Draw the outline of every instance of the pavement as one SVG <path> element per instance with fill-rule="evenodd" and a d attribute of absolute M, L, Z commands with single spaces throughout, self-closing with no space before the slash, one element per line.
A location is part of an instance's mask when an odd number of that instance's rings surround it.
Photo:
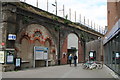
<path fill-rule="evenodd" d="M 0 80 L 2 79 L 2 64 L 0 64 Z"/>
<path fill-rule="evenodd" d="M 32 69 L 24 70 L 17 71 L 5 72 L 2 73 L 2 78 L 115 78 L 115 76 L 113 76 L 113 72 L 111 75 L 111 71 L 104 65 L 103 69 L 99 69 L 87 70 L 83 69 L 81 64 L 78 64 L 77 67 L 73 67 L 75 66 L 73 64 L 71 67 L 68 65 L 55 66 L 45 67 L 36 68 Z"/>

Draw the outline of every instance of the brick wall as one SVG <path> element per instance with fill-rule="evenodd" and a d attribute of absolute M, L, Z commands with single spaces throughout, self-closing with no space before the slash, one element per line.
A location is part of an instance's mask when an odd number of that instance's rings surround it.
<path fill-rule="evenodd" d="M 68 39 L 69 38 L 66 38 L 62 47 L 62 55 L 61 64 L 67 64 L 67 57 L 68 57 L 67 53 L 64 57 L 64 53 L 65 53 L 69 52 L 67 50 L 67 45 L 68 41 L 67 43 Z M 82 41 L 79 40 L 78 45 L 78 62 L 83 62 L 84 60 L 84 46 L 82 42 Z"/>
<path fill-rule="evenodd" d="M 68 38 L 66 38 L 62 47 L 62 59 L 61 64 L 67 64 L 67 56 L 68 58 L 67 51 L 67 42 Z M 66 53 L 66 54 L 65 55 L 65 53 Z"/>
<path fill-rule="evenodd" d="M 79 40 L 78 49 L 78 62 L 83 62 L 84 60 L 84 46 L 82 42 L 82 41 Z"/>
<path fill-rule="evenodd" d="M 89 53 L 89 51 L 96 51 L 96 60 L 99 61 L 100 61 L 101 58 L 100 58 L 102 54 L 101 41 L 99 40 L 95 40 L 93 41 L 89 41 L 91 42 L 86 43 L 86 59 L 88 59 Z"/>
<path fill-rule="evenodd" d="M 109 32 L 116 23 L 120 18 L 120 2 L 108 2 L 107 5 L 107 12 L 108 16 L 107 14 L 108 20 L 108 34 Z"/>

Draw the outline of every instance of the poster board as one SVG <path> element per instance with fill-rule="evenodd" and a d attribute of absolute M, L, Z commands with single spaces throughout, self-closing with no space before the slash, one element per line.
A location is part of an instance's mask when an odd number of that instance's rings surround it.
<path fill-rule="evenodd" d="M 44 47 L 44 57 L 43 55 L 44 59 L 48 59 L 48 48 Z"/>
<path fill-rule="evenodd" d="M 96 59 L 96 51 L 89 51 L 89 60 L 95 61 Z"/>
<path fill-rule="evenodd" d="M 6 58 L 6 62 L 7 64 L 11 64 L 14 63 L 14 56 L 12 55 L 7 55 Z"/>
<path fill-rule="evenodd" d="M 116 58 L 119 58 L 120 56 L 120 55 L 117 51 L 116 53 Z"/>
<path fill-rule="evenodd" d="M 93 52 L 90 52 L 90 57 L 93 57 Z"/>
<path fill-rule="evenodd" d="M 34 56 L 35 60 L 47 60 L 48 58 L 48 48 L 47 47 L 35 46 L 34 49 Z"/>
<path fill-rule="evenodd" d="M 15 51 L 13 50 L 9 50 L 11 49 L 5 51 L 6 55 L 6 64 L 13 64 L 14 62 L 14 55 Z"/>
<path fill-rule="evenodd" d="M 21 58 L 15 58 L 15 67 L 21 67 Z"/>
<path fill-rule="evenodd" d="M 36 50 L 35 58 L 36 60 L 40 60 L 41 58 L 41 60 L 45 58 L 43 56 L 45 55 L 43 53 L 45 52 L 42 50 Z"/>
<path fill-rule="evenodd" d="M 5 56 L 4 51 L 0 51 L 0 64 L 5 62 Z"/>

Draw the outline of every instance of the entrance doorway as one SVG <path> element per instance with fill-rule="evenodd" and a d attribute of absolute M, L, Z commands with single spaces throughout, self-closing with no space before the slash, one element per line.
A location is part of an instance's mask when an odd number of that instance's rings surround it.
<path fill-rule="evenodd" d="M 72 33 L 71 32 L 68 36 L 68 44 L 67 46 L 68 54 L 67 53 L 68 57 L 71 53 L 74 57 L 75 54 L 78 58 L 78 36 L 76 34 Z M 77 62 L 78 64 L 78 60 L 77 58 Z M 68 58 L 67 57 L 67 59 L 68 59 Z"/>

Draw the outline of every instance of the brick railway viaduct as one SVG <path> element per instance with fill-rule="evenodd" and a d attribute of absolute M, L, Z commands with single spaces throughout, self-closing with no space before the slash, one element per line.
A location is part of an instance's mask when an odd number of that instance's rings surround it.
<path fill-rule="evenodd" d="M 4 42 L 5 43 L 4 50 L 11 49 L 15 50 L 15 52 L 14 56 L 17 57 L 21 57 L 22 59 L 22 68 L 33 67 L 34 46 L 38 46 L 47 47 L 49 48 L 48 53 L 49 65 L 63 64 L 67 64 L 68 50 L 68 35 L 71 34 L 72 34 L 77 37 L 78 40 L 77 41 L 78 48 L 77 49 L 78 58 L 78 62 L 83 62 L 85 59 L 85 43 L 90 41 L 98 39 L 98 37 L 103 37 L 103 35 L 102 34 L 97 32 L 92 29 L 85 26 L 79 23 L 75 23 L 63 18 L 57 16 L 53 14 L 47 12 L 38 8 L 32 6 L 28 4 L 21 2 L 19 3 L 4 3 L 2 4 L 3 8 L 3 22 L 2 20 L 3 26 L 3 35 L 2 42 Z M 15 39 L 17 40 L 8 40 L 8 35 L 11 34 L 15 34 L 17 38 Z M 42 61 L 36 61 L 36 66 L 44 66 L 45 64 L 45 62 L 41 60 Z M 10 66 L 13 66 L 12 64 L 7 64 Z M 71 42 L 74 42 L 74 38 L 73 41 Z M 11 67 L 9 69 L 11 68 L 12 69 Z"/>

